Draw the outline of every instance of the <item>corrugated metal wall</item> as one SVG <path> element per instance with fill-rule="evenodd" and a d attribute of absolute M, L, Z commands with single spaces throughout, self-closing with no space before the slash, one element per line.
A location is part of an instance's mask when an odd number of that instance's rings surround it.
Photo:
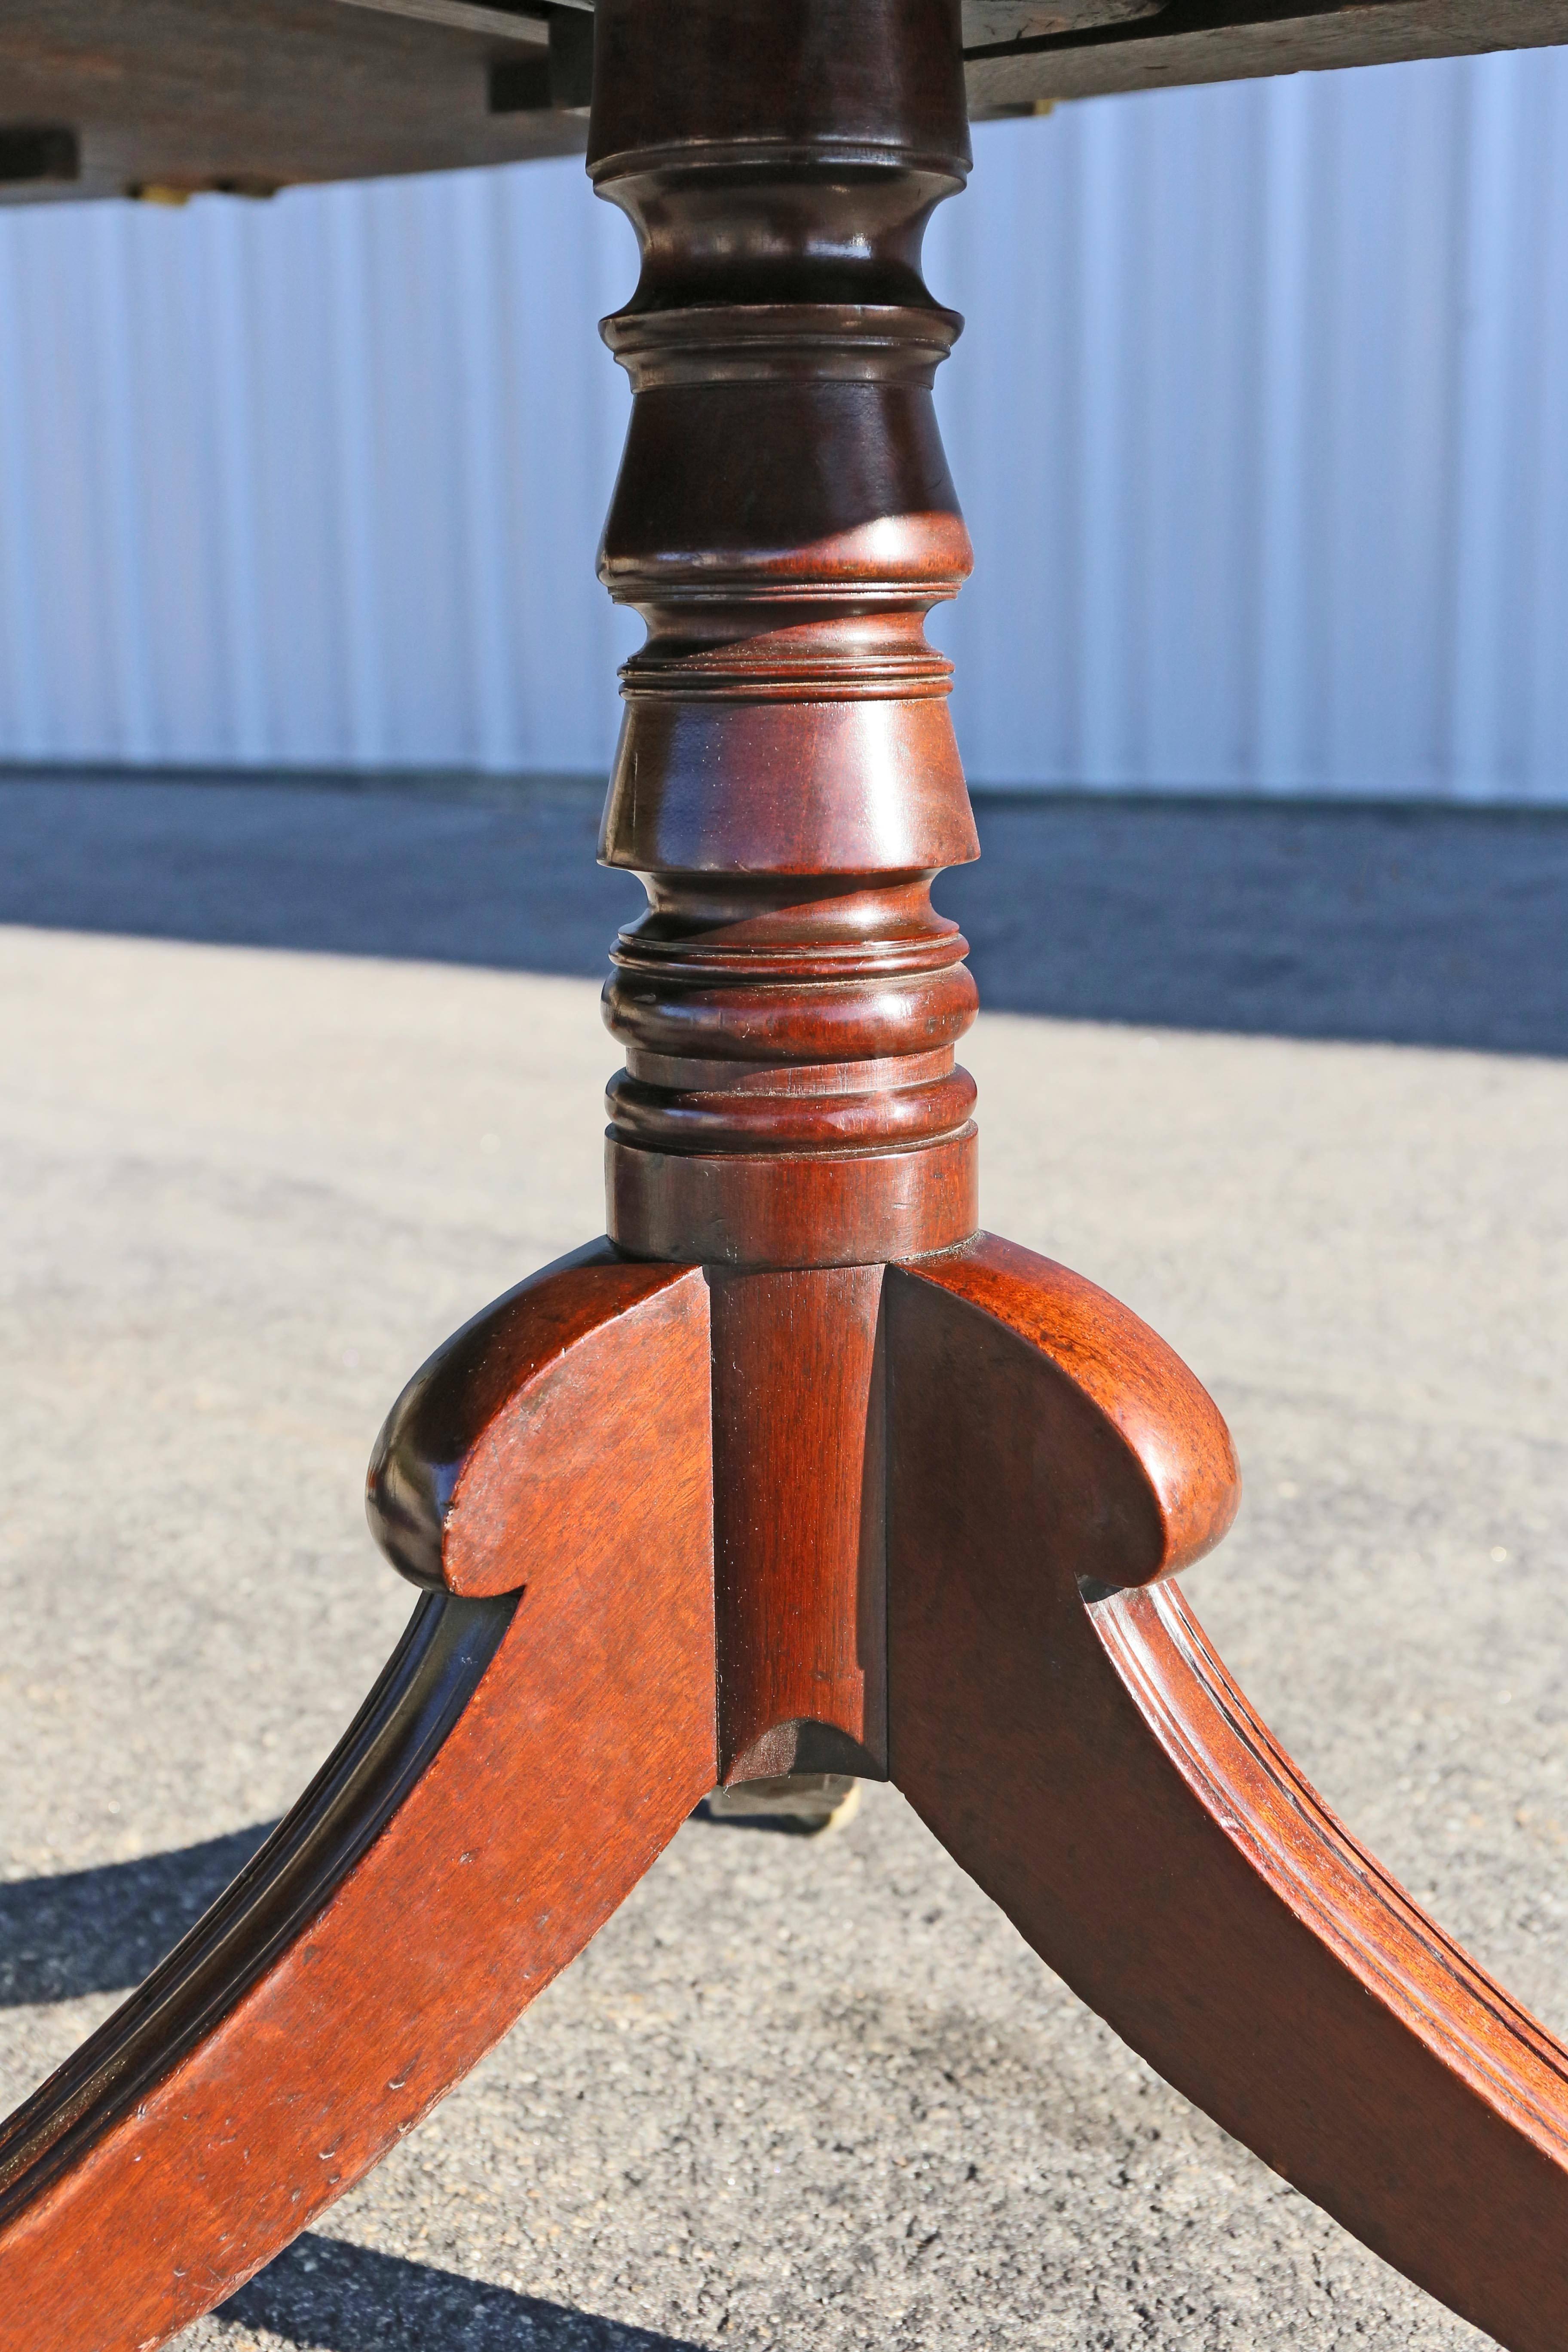
<path fill-rule="evenodd" d="M 978 550 L 977 579 L 938 629 L 962 665 L 957 715 L 972 774 L 994 782 L 1568 798 L 1568 52 L 1549 52 L 1098 102 L 979 131 L 973 192 L 938 215 L 929 276 L 971 323 L 941 390 L 952 457 Z M 594 329 L 632 282 L 630 234 L 569 163 L 157 211 L 101 206 L 0 215 L 0 758 L 600 766 L 615 730 L 614 662 L 636 635 L 593 583 L 591 560 L 624 428 L 626 392 Z"/>

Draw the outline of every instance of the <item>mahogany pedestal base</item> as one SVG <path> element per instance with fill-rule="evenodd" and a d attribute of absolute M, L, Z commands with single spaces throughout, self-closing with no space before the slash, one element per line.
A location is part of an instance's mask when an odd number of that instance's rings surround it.
<path fill-rule="evenodd" d="M 0 2134 L 0 2347 L 6 2352 L 119 2352 L 157 2345 L 236 2289 L 417 2123 L 595 1932 L 716 1780 L 844 1763 L 893 1782 L 1051 1966 L 1164 2075 L 1387 2258 L 1518 2352 L 1552 2352 L 1568 2310 L 1568 2056 L 1455 1948 L 1343 1831 L 1248 1710 L 1168 1577 L 1224 1534 L 1239 1490 L 1224 1423 L 1185 1368 L 1130 1312 L 1066 1269 L 985 1235 L 923 1261 L 761 1276 L 631 1260 L 600 1243 L 521 1284 L 447 1343 L 399 1400 L 372 1462 L 372 1516 L 395 1564 L 427 1587 L 398 1650 L 335 1757 L 211 1914 Z"/>

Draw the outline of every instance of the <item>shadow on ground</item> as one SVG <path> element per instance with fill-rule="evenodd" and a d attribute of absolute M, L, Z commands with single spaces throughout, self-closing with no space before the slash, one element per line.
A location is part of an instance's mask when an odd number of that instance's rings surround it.
<path fill-rule="evenodd" d="M 221 2308 L 221 2318 L 263 2328 L 310 2352 L 514 2352 L 524 2343 L 531 2352 L 696 2352 L 687 2342 L 422 2264 L 307 2233 Z"/>
<path fill-rule="evenodd" d="M 136 1984 L 164 1957 L 257 1851 L 275 1824 L 264 1822 L 191 1846 L 68 1874 L 0 1884 L 0 2008 L 50 2003 L 90 1993 L 125 1990 Z M 705 1800 L 692 1817 L 721 1830 L 801 1835 L 800 1823 L 766 1817 L 738 1819 L 709 1817 Z"/>
<path fill-rule="evenodd" d="M 132 1987 L 168 1952 L 256 1851 L 273 1825 L 263 1823 L 184 1848 L 75 1873 L 0 1885 L 0 2007 L 39 2004 Z"/>
<path fill-rule="evenodd" d="M 1409 804 L 1361 805 L 979 793 L 982 864 L 944 877 L 937 898 L 965 928 L 984 1002 L 992 1009 L 1168 1027 L 1445 1045 L 1556 1055 L 1568 1050 L 1568 810 L 1495 811 Z M 636 881 L 594 865 L 601 786 L 587 778 L 278 781 L 32 778 L 12 772 L 0 784 L 0 923 L 405 958 L 600 978 L 609 938 L 644 903 Z"/>

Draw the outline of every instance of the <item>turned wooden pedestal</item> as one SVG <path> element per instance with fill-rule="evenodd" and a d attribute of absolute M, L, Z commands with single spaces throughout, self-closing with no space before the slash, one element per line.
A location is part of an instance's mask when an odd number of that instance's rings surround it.
<path fill-rule="evenodd" d="M 1138 1319 L 1076 1275 L 979 1231 L 973 1087 L 954 1055 L 976 1007 L 961 936 L 931 907 L 932 877 L 977 850 L 927 612 L 962 585 L 970 551 L 934 422 L 930 386 L 962 323 L 931 301 L 919 270 L 925 221 L 969 167 L 956 0 L 600 0 L 589 171 L 637 228 L 643 274 L 605 335 L 637 394 L 600 573 L 643 617 L 601 851 L 646 882 L 648 911 L 617 942 L 605 1010 L 626 1062 L 608 1090 L 607 1234 L 487 1307 L 415 1376 L 376 1444 L 368 1507 L 385 1553 L 424 1591 L 401 1646 L 328 1768 L 235 1885 L 150 1980 L 0 2132 L 0 2352 L 145 2352 L 233 2291 L 417 2122 L 595 1931 L 714 1783 L 825 1771 L 890 1779 L 1050 1965 L 1165 2076 L 1377 2251 L 1517 2352 L 1557 2352 L 1568 2335 L 1568 2056 L 1465 1958 L 1342 1831 L 1246 1706 L 1169 1579 L 1225 1534 L 1239 1489 L 1226 1430 L 1195 1379 Z"/>

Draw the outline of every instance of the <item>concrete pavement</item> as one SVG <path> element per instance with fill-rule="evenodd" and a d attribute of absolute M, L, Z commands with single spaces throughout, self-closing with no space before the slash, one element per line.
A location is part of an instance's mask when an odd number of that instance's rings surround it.
<path fill-rule="evenodd" d="M 578 789 L 476 798 L 46 782 L 0 785 L 0 1311 L 6 1644 L 0 1657 L 0 2071 L 13 2097 L 53 2065 L 208 1898 L 334 1740 L 407 1612 L 363 1530 L 358 1495 L 369 1440 L 406 1371 L 473 1306 L 598 1227 L 599 1091 L 613 1060 L 588 973 L 626 894 L 585 864 L 593 812 Z M 992 1002 L 966 1056 L 981 1085 L 987 1222 L 1106 1282 L 1182 1349 L 1231 1419 L 1249 1483 L 1235 1537 L 1185 1583 L 1231 1666 L 1332 1802 L 1452 1930 L 1560 2032 L 1568 2031 L 1568 820 L 1135 808 L 982 811 L 993 858 L 946 891 L 973 933 Z M 888 1790 L 871 1789 L 856 1822 L 821 1843 L 694 1822 L 599 1939 L 445 2107 L 306 2240 L 182 2345 L 432 2352 L 910 2347 L 1454 2347 L 1478 2342 L 1166 2090 L 1046 1972 Z"/>

